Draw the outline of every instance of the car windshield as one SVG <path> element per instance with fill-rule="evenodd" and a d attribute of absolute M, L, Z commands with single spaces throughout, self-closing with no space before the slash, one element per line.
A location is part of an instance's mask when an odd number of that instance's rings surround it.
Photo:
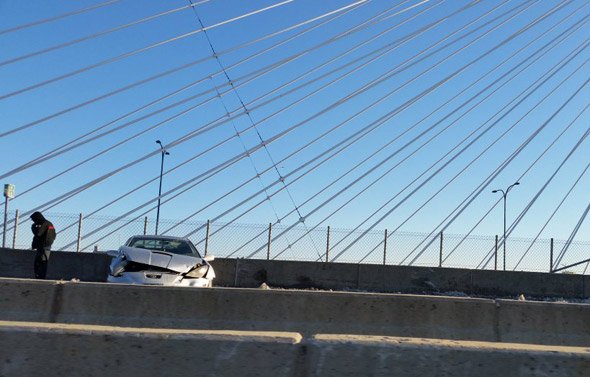
<path fill-rule="evenodd" d="M 190 255 L 200 257 L 198 253 L 192 249 L 188 242 L 183 240 L 165 239 L 143 238 L 133 238 L 129 241 L 127 246 L 131 247 L 147 249 L 154 250 L 160 250 L 176 254 L 186 255 Z"/>

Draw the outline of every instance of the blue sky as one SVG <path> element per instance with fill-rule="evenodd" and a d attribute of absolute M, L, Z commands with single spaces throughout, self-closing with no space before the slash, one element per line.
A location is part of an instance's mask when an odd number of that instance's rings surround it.
<path fill-rule="evenodd" d="M 220 217 L 230 207 L 279 178 L 273 164 L 391 92 L 386 99 L 276 167 L 283 176 L 423 92 L 428 94 L 325 164 L 235 221 L 265 224 L 292 211 L 295 202 L 309 227 L 330 216 L 323 225 L 353 229 L 469 134 L 490 119 L 493 124 L 504 107 L 555 66 L 576 55 L 455 160 L 377 224 L 371 219 L 361 226 L 429 233 L 561 106 L 567 104 L 541 132 L 446 230 L 453 233 L 466 234 L 500 197 L 490 191 L 511 185 L 588 103 L 590 92 L 584 81 L 589 77 L 588 48 L 577 50 L 587 40 L 588 24 L 580 24 L 579 28 L 513 79 L 519 63 L 590 13 L 583 0 L 568 3 L 539 24 L 470 65 L 434 91 L 429 88 L 563 2 L 485 1 L 457 14 L 318 93 L 313 92 L 355 65 L 323 78 L 323 74 L 359 57 L 357 66 L 372 59 L 366 55 L 460 10 L 468 1 L 389 2 L 373 0 L 323 26 L 227 71 L 233 80 L 318 45 L 325 45 L 245 85 L 238 84 L 237 93 L 250 110 L 252 101 L 376 35 L 398 25 L 385 35 L 279 91 L 310 81 L 304 88 L 275 100 L 217 128 L 171 148 L 166 160 L 166 171 L 244 129 L 248 131 L 164 176 L 164 193 L 294 125 L 302 125 L 161 207 L 163 219 L 183 219 L 266 168 L 269 172 L 194 216 L 196 220 L 232 221 L 247 205 Z M 202 80 L 200 84 L 104 129 L 108 130 L 217 85 L 224 94 L 221 100 L 209 94 L 135 123 L 126 128 L 3 179 L 17 186 L 17 194 L 34 189 L 11 202 L 11 208 L 27 212 L 128 162 L 154 151 L 154 155 L 48 210 L 61 213 L 90 213 L 158 175 L 160 163 L 156 138 L 166 144 L 225 115 L 226 109 L 242 111 L 240 100 L 230 88 L 215 59 L 210 60 L 0 138 L 2 154 L 1 175 L 65 143 L 192 82 Z M 191 8 L 123 30 L 7 65 L 2 62 L 185 5 L 188 1 L 122 0 L 93 11 L 0 35 L 0 97 L 85 67 L 201 28 Z M 43 86 L 0 100 L 1 129 L 6 132 L 151 76 L 212 54 L 204 33 L 199 33 Z M 354 3 L 349 1 L 298 0 L 207 31 L 215 51 L 220 52 Z M 509 197 L 509 221 L 522 211 L 588 127 L 589 113 L 584 111 L 545 156 L 521 180 Z M 523 219 L 512 235 L 534 237 L 588 162 L 588 140 L 582 144 Z M 96 4 L 98 1 L 0 1 L 0 31 Z M 541 237 L 567 238 L 588 203 L 588 176 L 584 176 Z M 376 86 L 310 121 L 305 120 L 400 65 L 473 20 L 473 24 L 439 45 L 473 30 L 469 36 L 408 68 Z M 205 27 L 279 3 L 275 1 L 211 0 L 195 8 Z M 38 184 L 76 163 L 201 101 L 209 102 L 183 116 L 162 125 L 45 184 Z M 157 180 L 99 212 L 108 216 L 120 216 L 156 197 Z M 226 68 L 296 33 L 300 28 L 221 56 L 219 62 Z M 453 110 L 506 73 L 508 81 L 493 95 L 462 117 Z M 325 41 L 397 6 L 397 11 L 416 6 L 331 44 Z M 435 133 L 459 117 L 456 123 L 340 210 L 335 211 Z M 502 232 L 502 206 L 497 206 L 473 232 L 488 235 Z M 365 157 L 399 135 L 396 141 L 304 206 L 300 205 Z M 356 183 L 355 179 L 441 119 L 435 128 Z M 448 185 L 444 186 L 500 135 L 514 125 L 508 133 Z M 376 219 L 416 188 L 420 180 L 376 214 Z M 253 128 L 252 122 L 259 122 L 300 98 L 301 102 Z M 576 239 L 588 240 L 588 221 L 584 223 Z M 487 72 L 525 46 L 523 50 L 492 73 Z M 294 213 L 284 220 L 285 225 L 296 222 L 300 214 Z M 441 106 L 439 110 L 404 134 L 405 130 Z M 517 8 L 486 27 L 483 23 Z M 474 104 L 498 86 L 493 86 L 470 103 Z M 438 195 L 421 208 L 430 197 L 445 187 Z"/>

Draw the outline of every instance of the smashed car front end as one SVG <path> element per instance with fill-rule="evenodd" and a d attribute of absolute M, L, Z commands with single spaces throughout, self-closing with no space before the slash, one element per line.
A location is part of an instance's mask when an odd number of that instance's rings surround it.
<path fill-rule="evenodd" d="M 118 256 L 113 259 L 110 265 L 107 281 L 114 283 L 139 284 L 150 285 L 196 287 L 211 287 L 215 274 L 211 265 L 201 258 L 183 255 L 179 255 L 155 250 L 150 250 L 127 247 L 121 247 Z"/>

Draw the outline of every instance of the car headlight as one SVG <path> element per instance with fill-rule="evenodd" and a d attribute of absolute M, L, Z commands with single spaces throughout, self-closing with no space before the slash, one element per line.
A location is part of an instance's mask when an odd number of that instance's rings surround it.
<path fill-rule="evenodd" d="M 197 267 L 196 267 L 184 275 L 187 277 L 196 278 L 201 278 L 207 273 L 208 269 L 208 265 L 197 265 Z"/>

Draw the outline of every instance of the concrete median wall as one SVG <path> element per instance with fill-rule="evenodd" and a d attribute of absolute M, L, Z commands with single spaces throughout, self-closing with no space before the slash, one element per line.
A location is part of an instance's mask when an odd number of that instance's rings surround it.
<path fill-rule="evenodd" d="M 447 339 L 580 346 L 590 346 L 590 304 L 565 304 L 503 300 L 458 298 L 389 294 L 381 294 L 220 288 L 206 289 L 195 289 L 164 287 L 149 287 L 92 283 L 55 283 L 47 281 L 0 279 L 0 320 L 89 324 L 140 327 L 228 330 L 284 331 L 301 333 L 305 335 L 323 333 L 402 336 Z"/>
<path fill-rule="evenodd" d="M 52 376 L 89 376 L 122 375 L 130 377 L 176 375 L 223 376 L 404 376 L 408 377 L 439 376 L 530 376 L 583 377 L 590 369 L 590 351 L 584 348 L 572 347 L 504 345 L 468 342 L 453 342 L 424 339 L 319 334 L 305 339 L 296 333 L 184 331 L 169 330 L 0 322 L 0 375 L 5 377 L 28 376 L 40 374 Z"/>
<path fill-rule="evenodd" d="M 356 264 L 232 259 L 219 258 L 212 263 L 215 268 L 217 276 L 214 284 L 218 286 L 235 287 L 259 287 L 263 282 L 273 287 L 332 290 L 355 290 L 375 292 L 406 293 L 436 293 L 459 292 L 469 295 L 500 296 L 509 296 L 516 297 L 522 293 L 526 296 L 537 297 L 590 298 L 590 275 L 555 274 L 507 271 L 472 270 L 463 269 L 402 266 L 391 266 Z M 67 280 L 77 278 L 83 281 L 98 282 L 106 280 L 110 257 L 104 254 L 61 252 L 52 252 L 48 270 L 48 279 Z M 0 277 L 33 278 L 33 267 L 34 252 L 6 249 L 0 249 Z"/>
<path fill-rule="evenodd" d="M 54 280 L 69 280 L 75 278 L 84 281 L 89 281 L 93 282 L 106 281 L 107 272 L 111 258 L 104 254 L 66 252 L 52 251 L 48 265 L 47 278 Z M 23 278 L 34 278 L 33 267 L 35 252 L 31 250 L 22 250 L 4 249 L 0 248 L 0 277 Z"/>
<path fill-rule="evenodd" d="M 7 377 L 35 376 L 35 375 L 84 377 L 101 376 L 220 376 L 304 376 L 297 370 L 302 366 L 297 354 L 300 350 L 296 345 L 301 339 L 299 334 L 262 333 L 258 334 L 233 332 L 218 333 L 212 332 L 167 331 L 142 329 L 118 329 L 87 326 L 55 326 L 44 324 L 0 323 L 0 376 Z"/>
<path fill-rule="evenodd" d="M 216 284 L 221 286 L 256 287 L 264 282 L 273 287 L 336 290 L 355 290 L 377 292 L 406 293 L 435 293 L 460 292 L 470 295 L 499 296 L 517 296 L 521 294 L 533 297 L 549 297 L 586 298 L 590 297 L 590 276 L 567 274 L 534 273 L 530 272 L 477 270 L 404 266 L 391 266 L 356 264 L 232 259 L 218 259 L 214 263 L 218 276 Z"/>
<path fill-rule="evenodd" d="M 315 342 L 311 357 L 311 365 L 317 365 L 316 374 L 327 376 L 338 376 L 344 371 L 356 371 L 348 375 L 383 376 L 463 376 L 467 377 L 480 376 L 584 376 L 588 373 L 590 352 L 585 348 L 548 348 L 510 344 L 504 345 L 469 342 L 453 342 L 424 339 L 408 339 L 388 337 L 333 335 L 324 335 L 320 334 L 314 337 Z"/>

